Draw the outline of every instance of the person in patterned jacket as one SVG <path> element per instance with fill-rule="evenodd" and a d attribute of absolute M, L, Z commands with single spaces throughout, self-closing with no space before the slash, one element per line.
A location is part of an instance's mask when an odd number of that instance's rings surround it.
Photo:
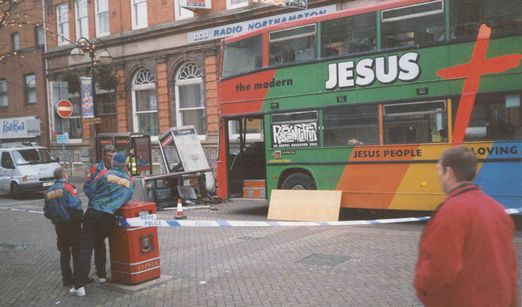
<path fill-rule="evenodd" d="M 73 277 L 78 271 L 78 260 L 80 244 L 81 226 L 83 211 L 80 200 L 75 187 L 66 181 L 65 170 L 61 167 L 57 167 L 54 172 L 55 183 L 47 190 L 44 207 L 44 216 L 53 222 L 57 236 L 57 247 L 60 253 L 60 264 L 63 286 L 69 286 L 74 283 Z M 72 254 L 73 270 L 70 268 L 71 256 Z"/>
<path fill-rule="evenodd" d="M 99 173 L 105 170 L 109 170 L 111 168 L 112 158 L 116 152 L 115 146 L 111 144 L 103 146 L 102 153 L 102 160 L 98 163 L 91 167 L 89 171 L 89 175 L 86 180 L 83 186 L 83 191 L 88 197 L 88 206 L 91 207 L 91 197 L 88 195 L 93 195 L 92 188 L 92 183 Z M 96 274 L 100 283 L 106 282 L 106 276 L 107 274 L 105 270 L 106 256 L 106 245 L 105 240 L 99 240 L 95 242 L 94 251 L 94 259 L 96 271 Z"/>
<path fill-rule="evenodd" d="M 86 295 L 85 286 L 88 282 L 92 253 L 96 242 L 104 241 L 109 235 L 117 221 L 115 215 L 116 211 L 123 205 L 127 203 L 132 197 L 134 186 L 133 180 L 126 171 L 125 166 L 125 155 L 121 152 L 114 155 L 112 159 L 112 166 L 110 170 L 103 170 L 92 181 L 88 196 L 91 201 L 90 205 L 85 214 L 82 235 L 80 251 L 80 260 L 78 269 L 78 273 L 75 277 L 74 287 L 70 289 L 70 293 L 77 296 L 82 296 Z M 105 261 L 102 266 L 105 267 Z"/>
<path fill-rule="evenodd" d="M 102 152 L 102 160 L 90 168 L 89 172 L 89 176 L 87 177 L 83 187 L 83 190 L 86 195 L 92 194 L 91 188 L 92 182 L 100 172 L 104 170 L 108 170 L 111 168 L 112 158 L 116 151 L 114 145 L 108 144 L 103 147 Z M 91 200 L 89 197 L 89 206 Z"/>

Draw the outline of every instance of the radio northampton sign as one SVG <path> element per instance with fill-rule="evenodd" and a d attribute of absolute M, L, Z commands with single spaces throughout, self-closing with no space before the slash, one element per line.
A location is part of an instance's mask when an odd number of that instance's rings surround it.
<path fill-rule="evenodd" d="M 71 102 L 67 100 L 59 100 L 55 105 L 56 112 L 61 118 L 66 119 L 70 118 L 73 112 L 73 106 Z"/>

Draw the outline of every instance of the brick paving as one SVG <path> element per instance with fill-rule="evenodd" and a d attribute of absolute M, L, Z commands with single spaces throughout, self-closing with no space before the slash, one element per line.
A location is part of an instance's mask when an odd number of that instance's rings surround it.
<path fill-rule="evenodd" d="M 0 306 L 421 306 L 411 285 L 419 238 L 423 225 L 419 223 L 374 226 L 266 228 L 243 227 L 237 228 L 159 228 L 159 237 L 162 274 L 173 276 L 167 282 L 135 292 L 122 291 L 107 286 L 92 284 L 87 287 L 87 296 L 81 298 L 69 296 L 67 287 L 62 287 L 53 225 L 40 214 L 3 210 L 2 208 L 14 208 L 41 211 L 43 200 L 33 196 L 17 202 L 0 195 Z M 235 201 L 217 205 L 218 211 L 205 210 L 185 211 L 190 219 L 266 220 L 267 207 L 262 201 Z M 161 219 L 172 219 L 176 212 L 168 210 L 157 213 Z M 517 231 L 516 243 L 518 250 L 522 252 L 522 233 Z"/>

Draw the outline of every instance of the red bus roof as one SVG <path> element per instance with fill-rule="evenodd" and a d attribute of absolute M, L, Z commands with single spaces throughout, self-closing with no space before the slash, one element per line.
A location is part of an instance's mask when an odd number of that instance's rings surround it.
<path fill-rule="evenodd" d="M 424 3 L 433 1 L 435 0 L 392 0 L 377 4 L 362 7 L 352 8 L 336 12 L 318 16 L 274 25 L 270 26 L 243 34 L 222 39 L 225 44 L 241 40 L 250 37 L 258 35 L 264 32 L 295 27 L 327 20 L 340 18 L 354 15 L 358 15 L 371 12 L 416 4 Z"/>

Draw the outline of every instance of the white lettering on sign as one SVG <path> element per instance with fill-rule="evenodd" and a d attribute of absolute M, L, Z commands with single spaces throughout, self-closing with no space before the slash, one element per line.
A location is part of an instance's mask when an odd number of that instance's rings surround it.
<path fill-rule="evenodd" d="M 366 86 L 370 85 L 377 80 L 383 84 L 389 84 L 398 80 L 403 81 L 412 81 L 419 77 L 421 71 L 418 63 L 419 59 L 419 54 L 415 52 L 409 52 L 401 56 L 393 55 L 385 57 L 378 57 L 374 59 L 369 58 L 360 60 L 359 62 L 350 61 L 328 64 L 328 79 L 325 83 L 325 89 L 330 90 L 337 88 L 346 88 L 358 86 Z"/>
<path fill-rule="evenodd" d="M 218 39 L 241 34 L 251 31 L 261 29 L 268 26 L 301 19 L 316 16 L 322 15 L 336 11 L 336 5 L 330 5 L 321 7 L 284 14 L 277 15 L 259 19 L 237 23 L 201 30 L 187 33 L 187 41 L 190 43 L 209 40 Z"/>
<path fill-rule="evenodd" d="M 317 123 L 302 123 L 280 124 L 276 124 L 272 125 L 273 141 L 273 145 L 275 148 L 284 147 L 298 147 L 317 146 L 318 142 L 317 131 Z"/>
<path fill-rule="evenodd" d="M 25 138 L 38 136 L 41 132 L 40 127 L 40 121 L 39 119 L 24 117 L 18 118 L 12 118 L 0 119 L 0 138 Z"/>
<path fill-rule="evenodd" d="M 147 227 L 162 226 L 163 226 L 162 221 L 160 220 L 145 220 L 147 221 L 143 221 L 143 225 Z"/>

